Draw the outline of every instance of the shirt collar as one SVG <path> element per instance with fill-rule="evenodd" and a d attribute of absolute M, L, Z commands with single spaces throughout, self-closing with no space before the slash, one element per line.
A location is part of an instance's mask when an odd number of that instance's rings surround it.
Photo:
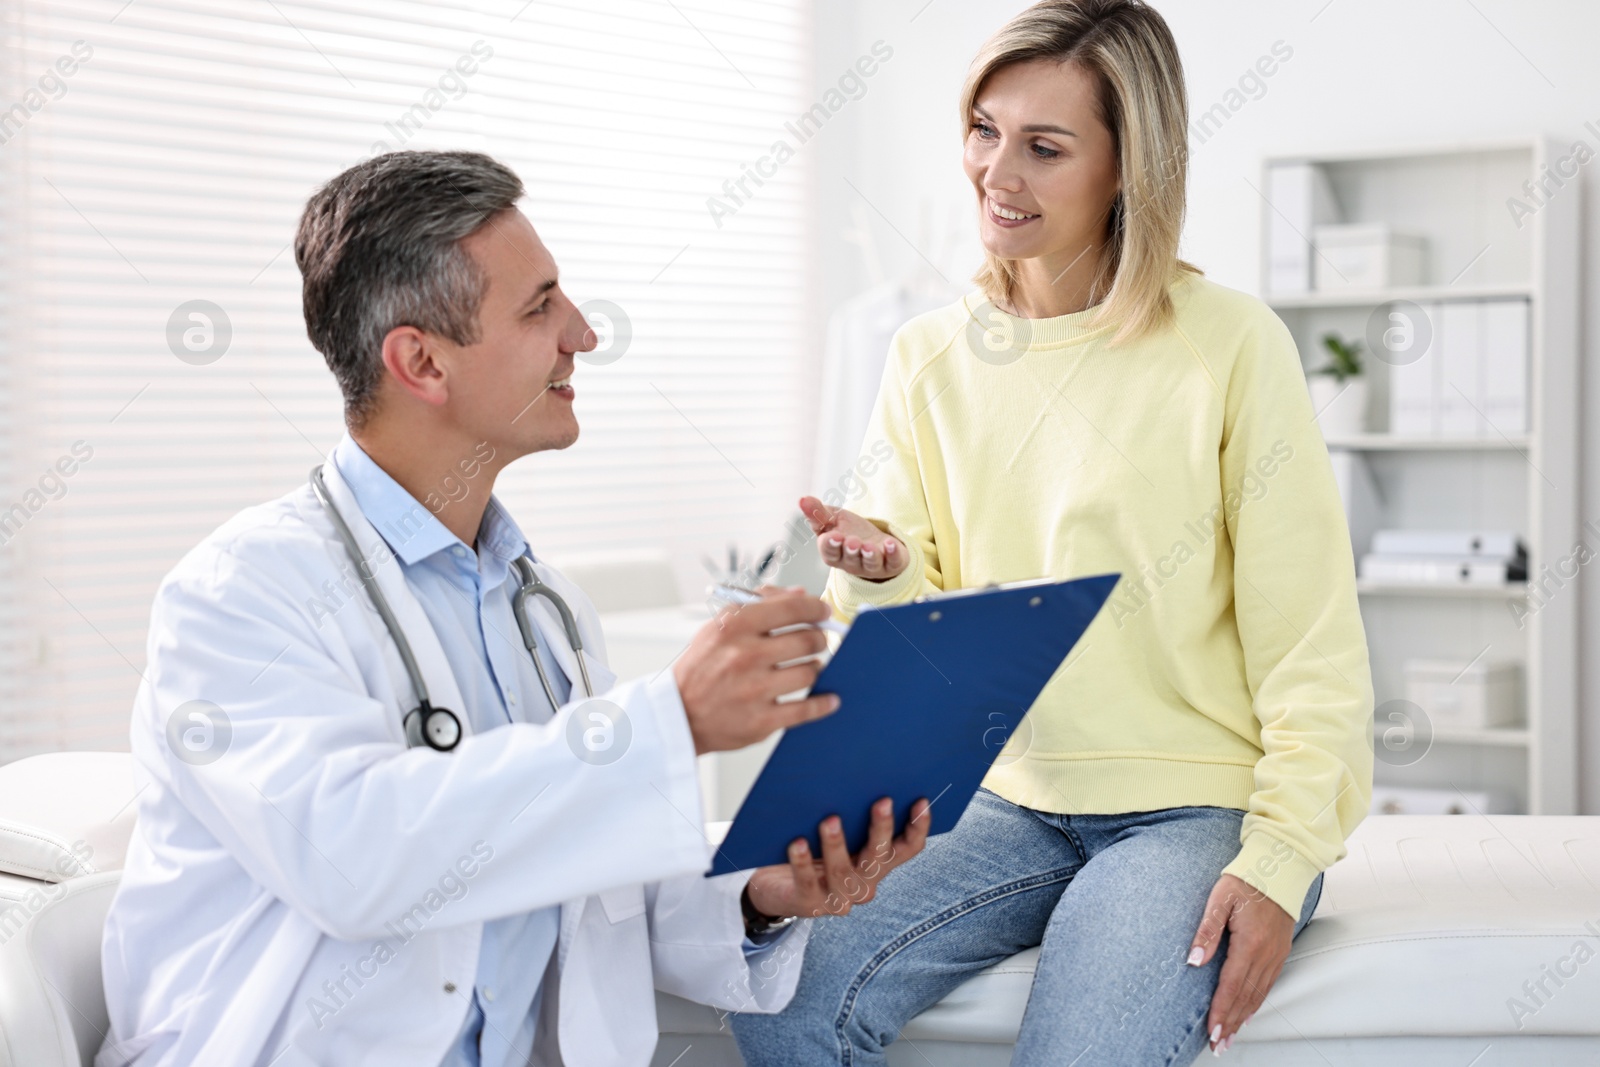
<path fill-rule="evenodd" d="M 455 545 L 467 546 L 366 453 L 347 431 L 334 449 L 333 460 L 366 519 L 374 526 L 394 553 L 408 566 Z M 492 493 L 478 532 L 479 545 L 506 562 L 528 553 L 528 544 L 518 525 Z"/>

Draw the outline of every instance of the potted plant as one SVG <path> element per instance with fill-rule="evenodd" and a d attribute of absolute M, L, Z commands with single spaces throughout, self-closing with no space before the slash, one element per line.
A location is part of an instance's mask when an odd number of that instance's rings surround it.
<path fill-rule="evenodd" d="M 1310 393 L 1317 419 L 1326 437 L 1365 433 L 1369 391 L 1360 356 L 1362 347 L 1361 341 L 1348 341 L 1331 332 L 1322 336 L 1322 344 L 1329 354 L 1329 360 L 1325 365 L 1311 372 L 1309 379 Z"/>

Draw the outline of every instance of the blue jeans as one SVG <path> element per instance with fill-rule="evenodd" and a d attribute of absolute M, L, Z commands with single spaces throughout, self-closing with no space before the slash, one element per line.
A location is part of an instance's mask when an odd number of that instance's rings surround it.
<path fill-rule="evenodd" d="M 1224 868 L 1238 854 L 1242 811 L 1227 808 L 1191 807 L 1116 815 L 1061 815 L 1026 809 L 980 789 L 954 830 L 930 839 L 923 854 L 884 878 L 875 900 L 846 916 L 818 919 L 808 945 L 796 996 L 779 1015 L 735 1015 L 733 1031 L 748 1067 L 826 1065 L 882 1067 L 886 1049 L 906 1023 L 979 971 L 1028 947 L 1043 945 L 1012 1063 L 1014 1067 L 1189 1064 L 1208 1045 L 1205 1023 L 1228 942 L 1203 969 L 1185 965 L 1207 898 Z M 1320 874 L 1308 894 L 1293 932 L 1303 930 L 1321 895 Z"/>

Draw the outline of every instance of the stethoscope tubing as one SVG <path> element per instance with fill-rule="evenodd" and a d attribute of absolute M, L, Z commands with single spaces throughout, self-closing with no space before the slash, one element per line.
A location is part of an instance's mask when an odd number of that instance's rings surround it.
<path fill-rule="evenodd" d="M 451 717 L 459 737 L 459 722 L 450 710 L 433 707 L 427 687 L 408 640 L 361 552 L 355 537 L 327 490 L 321 464 L 311 470 L 310 481 L 314 494 L 330 516 L 344 546 L 397 649 L 423 715 L 422 737 L 430 747 L 444 751 L 454 747 L 455 741 L 442 747 L 433 743 L 426 728 L 427 717 L 436 713 Z M 583 642 L 576 620 L 563 597 L 539 578 L 526 556 L 513 560 L 520 586 L 512 599 L 513 612 L 526 648 L 530 654 L 543 689 L 552 709 L 560 707 L 543 663 L 538 653 L 537 632 L 527 613 L 526 603 L 528 596 L 543 596 L 557 612 L 577 663 L 586 698 L 593 697 L 593 688 L 583 655 Z"/>
<path fill-rule="evenodd" d="M 559 707 L 542 661 L 538 655 L 536 631 L 527 614 L 526 601 L 529 596 L 544 596 L 559 615 L 579 670 L 586 698 L 593 696 L 593 689 L 584 659 L 582 639 L 574 617 L 564 599 L 540 579 L 526 557 L 520 557 L 513 562 L 519 576 L 519 588 L 513 599 L 513 611 L 526 647 L 532 657 L 540 680 L 552 708 Z"/>
<path fill-rule="evenodd" d="M 424 707 L 431 707 L 430 694 L 409 643 L 361 552 L 355 537 L 328 493 L 322 476 L 322 466 L 318 465 L 311 471 L 311 481 L 314 492 L 332 520 L 363 584 L 377 609 L 398 650 L 416 697 Z"/>

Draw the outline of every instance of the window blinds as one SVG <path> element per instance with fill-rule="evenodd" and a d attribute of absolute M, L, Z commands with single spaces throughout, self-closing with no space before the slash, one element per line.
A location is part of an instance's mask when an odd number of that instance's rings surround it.
<path fill-rule="evenodd" d="M 799 484 L 806 264 L 805 159 L 789 160 L 722 219 L 707 209 L 807 104 L 809 48 L 801 0 L 623 0 L 486 3 L 115 0 L 13 0 L 0 16 L 0 360 L 9 386 L 0 402 L 0 693 L 0 760 L 57 748 L 125 748 L 129 707 L 144 666 L 149 605 L 161 577 L 200 539 L 235 512 L 299 485 L 342 432 L 337 387 L 304 333 L 290 239 L 306 196 L 339 170 L 387 148 L 468 148 L 490 152 L 516 169 L 530 190 L 524 208 L 561 266 L 565 287 L 616 344 L 577 372 L 582 439 L 570 451 L 522 459 L 497 486 L 538 552 L 553 559 L 583 550 L 664 546 L 687 570 L 703 551 L 772 540 Z"/>

